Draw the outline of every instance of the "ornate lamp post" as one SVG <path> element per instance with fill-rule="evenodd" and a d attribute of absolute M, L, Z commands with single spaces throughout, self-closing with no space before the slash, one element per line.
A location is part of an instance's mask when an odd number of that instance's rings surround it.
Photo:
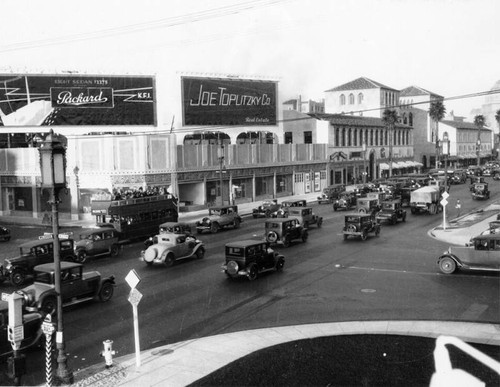
<path fill-rule="evenodd" d="M 73 383 L 73 376 L 72 371 L 68 369 L 64 343 L 61 286 L 61 274 L 60 253 L 59 230 L 58 209 L 59 199 L 58 195 L 61 189 L 66 188 L 66 150 L 63 142 L 64 136 L 57 135 L 51 130 L 39 147 L 41 176 L 42 178 L 42 188 L 48 188 L 51 192 L 50 203 L 52 207 L 53 249 L 55 269 L 55 289 L 57 296 L 57 320 L 56 343 L 58 353 L 57 356 L 57 370 L 56 376 L 63 382 L 69 384 Z"/>
<path fill-rule="evenodd" d="M 224 153 L 224 146 L 221 142 L 221 146 L 218 150 L 219 170 L 219 177 L 220 181 L 219 182 L 220 186 L 221 202 L 221 206 L 225 205 L 224 204 L 223 187 L 223 173 Z"/>

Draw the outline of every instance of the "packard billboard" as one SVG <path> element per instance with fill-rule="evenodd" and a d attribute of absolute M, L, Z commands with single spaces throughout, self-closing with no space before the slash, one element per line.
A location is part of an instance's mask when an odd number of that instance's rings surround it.
<path fill-rule="evenodd" d="M 183 124 L 187 126 L 192 125 L 206 125 L 229 126 L 234 125 L 257 126 L 277 125 L 277 87 L 276 82 L 264 81 L 223 79 L 213 78 L 182 77 L 183 113 Z"/>
<path fill-rule="evenodd" d="M 36 75 L 0 74 L 0 126 L 10 127 L 23 126 L 92 125 L 104 126 L 109 125 L 155 125 L 155 83 L 153 77 L 141 76 L 110 76 L 88 75 Z"/>

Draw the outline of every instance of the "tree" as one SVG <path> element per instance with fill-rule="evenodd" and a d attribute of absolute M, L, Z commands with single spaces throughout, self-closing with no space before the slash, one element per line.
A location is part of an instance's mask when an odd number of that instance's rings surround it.
<path fill-rule="evenodd" d="M 477 165 L 480 166 L 480 156 L 481 140 L 480 135 L 481 137 L 481 130 L 482 128 L 485 124 L 485 119 L 483 115 L 476 115 L 474 118 L 474 124 L 478 129 L 477 140 L 476 145 Z"/>
<path fill-rule="evenodd" d="M 383 113 L 382 120 L 384 124 L 389 132 L 389 177 L 392 177 L 392 150 L 394 139 L 394 131 L 395 123 L 398 122 L 399 118 L 397 111 L 389 109 L 385 109 Z"/>
<path fill-rule="evenodd" d="M 497 160 L 499 157 L 498 150 L 500 139 L 500 110 L 497 110 L 495 115 L 495 119 L 499 128 L 499 134 L 497 134 L 497 137 L 495 143 L 497 147 L 496 152 Z"/>
<path fill-rule="evenodd" d="M 431 102 L 429 110 L 428 110 L 430 118 L 435 122 L 435 138 L 432 139 L 435 141 L 435 168 L 438 168 L 439 158 L 439 132 L 438 127 L 439 123 L 444 117 L 446 113 L 446 108 L 441 100 L 437 100 Z"/>

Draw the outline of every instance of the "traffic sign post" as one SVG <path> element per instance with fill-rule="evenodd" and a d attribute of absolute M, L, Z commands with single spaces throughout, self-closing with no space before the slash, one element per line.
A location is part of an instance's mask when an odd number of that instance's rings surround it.
<path fill-rule="evenodd" d="M 125 279 L 131 288 L 128 300 L 132 305 L 133 309 L 134 333 L 135 344 L 136 360 L 136 366 L 141 367 L 140 348 L 139 332 L 138 319 L 138 312 L 137 307 L 142 297 L 142 295 L 136 288 L 141 279 L 133 268 L 128 274 Z"/>

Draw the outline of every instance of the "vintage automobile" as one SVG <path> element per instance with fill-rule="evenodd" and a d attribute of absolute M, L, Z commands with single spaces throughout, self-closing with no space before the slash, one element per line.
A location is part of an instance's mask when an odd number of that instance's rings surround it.
<path fill-rule="evenodd" d="M 230 227 L 239 228 L 242 219 L 238 213 L 238 207 L 235 205 L 231 205 L 229 206 L 218 206 L 209 208 L 209 215 L 205 217 L 201 220 L 196 222 L 196 229 L 198 233 L 203 233 L 204 231 L 208 231 L 212 233 L 217 233 L 220 229 Z"/>
<path fill-rule="evenodd" d="M 23 338 L 20 349 L 21 351 L 34 346 L 41 344 L 41 340 L 43 336 L 42 325 L 45 315 L 37 311 L 35 312 L 29 312 L 23 311 Z M 11 354 L 13 350 L 8 338 L 8 322 L 9 317 L 8 308 L 8 301 L 0 301 L 0 359 Z"/>
<path fill-rule="evenodd" d="M 391 200 L 383 201 L 381 205 L 381 209 L 376 215 L 376 220 L 380 223 L 387 222 L 390 224 L 396 224 L 400 220 L 405 223 L 406 219 L 406 210 L 402 209 L 402 204 L 400 199 Z"/>
<path fill-rule="evenodd" d="M 278 203 L 277 199 L 265 199 L 259 207 L 253 209 L 252 212 L 253 218 L 265 217 L 267 218 L 271 217 L 273 213 L 276 213 L 281 207 L 282 206 Z"/>
<path fill-rule="evenodd" d="M 485 177 L 481 176 L 475 176 L 471 177 L 471 183 L 469 187 L 471 193 L 472 192 L 473 192 L 475 184 L 482 183 L 486 183 Z"/>
<path fill-rule="evenodd" d="M 306 207 L 307 203 L 305 199 L 294 199 L 296 200 L 291 200 L 283 201 L 281 204 L 281 208 L 274 213 L 273 212 L 272 217 L 287 217 L 289 209 L 293 207 Z"/>
<path fill-rule="evenodd" d="M 83 265 L 79 263 L 69 262 L 61 262 L 61 294 L 63 307 L 91 300 L 97 299 L 103 302 L 109 301 L 113 295 L 115 283 L 114 276 L 110 276 L 105 278 L 97 271 L 83 272 Z M 17 292 L 25 298 L 24 306 L 26 310 L 34 312 L 39 311 L 49 314 L 53 314 L 57 308 L 57 294 L 55 288 L 55 267 L 54 262 L 35 266 L 34 271 L 35 275 L 33 284 Z"/>
<path fill-rule="evenodd" d="M 466 170 L 460 169 L 456 169 L 458 170 L 453 170 L 453 171 L 449 179 L 450 180 L 450 184 L 465 184 L 467 180 L 467 174 Z"/>
<path fill-rule="evenodd" d="M 358 198 L 356 204 L 356 211 L 360 213 L 364 213 L 373 214 L 379 211 L 380 209 L 379 199 L 364 197 L 366 198 Z"/>
<path fill-rule="evenodd" d="M 472 198 L 481 200 L 490 198 L 490 192 L 488 188 L 488 183 L 475 183 L 473 187 L 472 194 Z"/>
<path fill-rule="evenodd" d="M 306 243 L 308 237 L 308 230 L 302 226 L 296 218 L 277 218 L 275 219 L 267 219 L 265 222 L 265 238 L 268 243 L 273 244 L 281 244 L 285 247 L 289 247 L 292 241 L 299 239 Z"/>
<path fill-rule="evenodd" d="M 190 258 L 195 258 L 202 259 L 205 254 L 205 245 L 199 240 L 192 235 L 168 233 L 163 233 L 156 236 L 157 242 L 150 246 L 144 251 L 141 252 L 142 259 L 147 265 L 160 264 L 167 266 L 171 266 L 178 260 Z"/>
<path fill-rule="evenodd" d="M 345 185 L 343 184 L 335 184 L 324 188 L 321 195 L 317 197 L 318 204 L 330 204 L 332 203 L 338 198 L 341 193 L 345 191 Z"/>
<path fill-rule="evenodd" d="M 34 267 L 40 264 L 49 263 L 54 261 L 53 252 L 53 239 L 44 236 L 40 239 L 24 243 L 20 245 L 20 253 L 17 257 L 5 259 L 3 266 L 0 266 L 0 283 L 9 278 L 11 283 L 16 286 L 20 286 L 24 284 L 28 276 L 32 275 Z M 74 244 L 74 240 L 68 237 L 67 239 L 59 239 L 60 243 L 60 259 L 63 261 L 75 261 Z"/>
<path fill-rule="evenodd" d="M 113 228 L 101 228 L 97 229 L 85 230 L 79 234 L 79 240 L 76 240 L 74 244 L 75 256 L 75 262 L 84 263 L 88 257 L 93 257 L 105 255 L 109 255 L 113 258 L 119 254 L 120 248 L 118 232 Z"/>
<path fill-rule="evenodd" d="M 345 214 L 345 224 L 343 230 L 343 236 L 345 241 L 350 237 L 360 237 L 363 241 L 367 239 L 369 233 L 373 232 L 375 236 L 379 236 L 381 228 L 380 224 L 378 222 L 373 215 L 369 214 L 354 213 L 350 214 Z"/>
<path fill-rule="evenodd" d="M 251 281 L 256 279 L 260 273 L 271 271 L 282 271 L 285 261 L 284 256 L 270 248 L 268 243 L 262 241 L 246 240 L 227 243 L 225 246 L 225 262 L 222 266 L 222 270 L 229 278 L 246 277 Z"/>
<path fill-rule="evenodd" d="M 294 218 L 298 219 L 300 224 L 307 229 L 311 225 L 315 224 L 318 228 L 322 226 L 323 221 L 323 217 L 317 215 L 313 213 L 313 209 L 310 207 L 293 207 L 289 209 L 288 216 L 290 218 Z"/>
<path fill-rule="evenodd" d="M 461 269 L 485 271 L 500 271 L 500 234 L 493 234 L 481 235 L 472 239 L 471 243 L 464 246 L 450 246 L 438 259 L 437 263 L 442 273 L 447 274 L 454 273 L 457 269 Z"/>
<path fill-rule="evenodd" d="M 180 234 L 191 235 L 192 233 L 192 229 L 190 224 L 182 222 L 166 222 L 159 225 L 159 234 L 166 233 Z M 157 235 L 154 235 L 143 242 L 146 248 L 157 242 Z"/>
<path fill-rule="evenodd" d="M 343 192 L 341 193 L 340 193 L 338 198 L 334 200 L 333 205 L 333 209 L 334 211 L 341 210 L 351 210 L 356 204 L 357 199 L 355 193 L 351 192 Z"/>
<path fill-rule="evenodd" d="M 0 226 L 0 241 L 8 241 L 12 238 L 11 237 L 10 229 L 6 228 L 8 227 Z"/>

